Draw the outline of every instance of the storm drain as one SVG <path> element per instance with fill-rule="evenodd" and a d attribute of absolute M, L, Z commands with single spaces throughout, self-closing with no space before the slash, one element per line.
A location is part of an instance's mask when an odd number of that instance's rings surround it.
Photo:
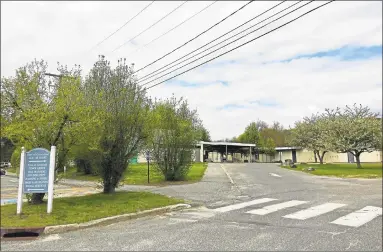
<path fill-rule="evenodd" d="M 39 236 L 44 230 L 44 228 L 30 228 L 26 229 L 18 228 L 11 228 L 7 229 L 2 229 L 1 232 L 1 237 L 2 239 L 11 240 L 22 240 L 37 239 Z"/>
<path fill-rule="evenodd" d="M 21 231 L 23 232 L 18 232 L 8 233 L 3 236 L 3 238 L 19 238 L 38 237 L 39 235 L 39 233 L 33 232 L 27 232 Z"/>

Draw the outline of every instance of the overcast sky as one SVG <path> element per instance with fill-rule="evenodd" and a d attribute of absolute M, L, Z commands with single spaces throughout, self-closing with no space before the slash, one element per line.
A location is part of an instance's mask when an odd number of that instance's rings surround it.
<path fill-rule="evenodd" d="M 287 127 L 303 117 L 325 109 L 356 103 L 367 105 L 377 112 L 382 110 L 382 1 L 337 1 L 325 6 L 293 22 L 211 62 L 153 88 L 148 91 L 152 97 L 169 97 L 173 94 L 187 98 L 192 108 L 197 108 L 201 118 L 214 139 L 238 136 L 250 122 L 260 119 L 270 123 L 277 120 Z M 152 28 L 128 43 L 127 42 L 181 4 L 181 1 L 156 1 L 123 28 L 100 45 L 96 45 L 134 16 L 151 2 L 140 1 L 54 2 L 8 2 L 1 2 L 1 76 L 14 76 L 15 69 L 36 58 L 46 60 L 49 64 L 49 71 L 55 74 L 58 61 L 69 66 L 80 64 L 85 75 L 97 59 L 97 55 L 102 54 L 115 66 L 119 57 L 126 58 L 127 62 L 134 63 L 137 70 L 176 48 L 247 3 L 243 1 L 218 1 L 196 16 L 149 45 L 143 46 L 212 3 L 208 1 L 193 1 L 187 2 Z M 277 4 L 275 0 L 267 2 L 255 1 L 219 25 L 170 55 L 137 73 L 138 79 L 158 69 L 214 39 Z M 267 32 L 325 2 L 318 0 L 232 44 L 225 47 L 187 66 L 148 84 L 149 86 L 186 70 Z M 296 2 L 289 0 L 216 42 L 218 42 L 257 23 Z M 286 11 L 249 30 L 254 30 L 286 13 Z M 307 3 L 302 1 L 289 10 Z M 212 52 L 218 46 L 203 53 Z M 186 61 L 183 65 L 199 57 Z"/>

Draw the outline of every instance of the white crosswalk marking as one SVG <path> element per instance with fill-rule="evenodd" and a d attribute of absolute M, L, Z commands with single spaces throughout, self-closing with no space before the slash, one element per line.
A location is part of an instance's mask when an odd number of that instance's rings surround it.
<path fill-rule="evenodd" d="M 236 210 L 250 206 L 258 204 L 266 203 L 272 201 L 276 200 L 277 199 L 267 198 L 260 198 L 262 199 L 258 199 L 247 202 L 240 203 L 223 207 L 215 209 L 214 210 L 218 212 L 226 212 L 234 210 Z"/>
<path fill-rule="evenodd" d="M 379 216 L 382 215 L 382 208 L 378 207 L 370 206 L 366 206 L 366 207 L 342 217 L 339 218 L 332 222 L 330 223 L 341 225 L 353 227 L 358 227 L 365 224 L 370 221 Z"/>
<path fill-rule="evenodd" d="M 345 206 L 347 204 L 331 203 L 327 203 L 320 205 L 303 210 L 299 211 L 295 213 L 284 216 L 282 217 L 292 219 L 304 220 L 313 217 L 330 212 L 338 208 Z"/>
<path fill-rule="evenodd" d="M 292 201 L 289 201 L 277 204 L 266 206 L 262 208 L 248 211 L 247 213 L 259 215 L 265 215 L 270 213 L 275 212 L 279 210 L 291 207 L 300 205 L 308 202 L 306 201 L 290 200 Z"/>

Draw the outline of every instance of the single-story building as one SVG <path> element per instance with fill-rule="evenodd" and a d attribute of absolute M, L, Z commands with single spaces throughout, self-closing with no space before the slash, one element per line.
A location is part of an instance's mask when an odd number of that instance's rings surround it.
<path fill-rule="evenodd" d="M 272 157 L 273 161 L 279 161 L 279 160 L 283 161 L 287 159 L 292 159 L 294 162 L 299 163 L 303 162 L 308 163 L 315 162 L 314 152 L 310 150 L 300 148 L 290 147 L 277 147 L 276 150 L 277 151 L 274 157 Z M 323 162 L 328 163 L 355 163 L 356 161 L 354 156 L 350 153 L 326 152 L 323 159 Z M 361 162 L 382 162 L 383 158 L 382 151 L 377 150 L 369 153 L 365 152 L 360 155 Z M 317 161 L 319 162 L 319 158 Z"/>
<path fill-rule="evenodd" d="M 249 162 L 257 160 L 254 153 L 255 144 L 234 143 L 228 142 L 206 142 L 202 141 L 197 143 L 195 147 L 193 158 L 194 162 L 221 162 L 225 161 L 230 162 Z M 140 153 L 135 157 L 131 159 L 130 163 L 142 163 L 147 162 L 145 153 Z M 252 157 L 250 160 L 250 156 Z"/>
<path fill-rule="evenodd" d="M 276 152 L 275 155 L 258 154 L 255 150 L 256 145 L 254 144 L 235 143 L 227 142 L 206 142 L 202 141 L 196 144 L 193 159 L 196 162 L 256 162 L 270 162 L 285 161 L 286 159 L 290 159 L 295 163 L 299 163 L 303 162 L 307 163 L 311 163 L 315 162 L 314 152 L 300 147 L 275 147 Z M 350 153 L 345 153 L 327 152 L 324 157 L 324 163 L 352 163 L 356 162 L 355 157 Z M 382 162 L 383 158 L 382 151 L 380 150 L 369 153 L 361 153 L 361 162 Z M 142 163 L 147 162 L 146 159 L 145 153 L 141 153 L 130 161 L 133 163 Z"/>

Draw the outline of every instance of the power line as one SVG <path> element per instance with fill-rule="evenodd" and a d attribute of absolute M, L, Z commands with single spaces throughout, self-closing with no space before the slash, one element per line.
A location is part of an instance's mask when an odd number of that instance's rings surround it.
<path fill-rule="evenodd" d="M 163 34 L 154 39 L 148 43 L 144 45 L 140 48 L 139 48 L 127 56 L 127 57 L 140 50 L 159 39 L 180 26 L 193 18 L 207 9 L 217 2 L 217 0 L 215 1 L 193 15 L 176 26 L 169 30 Z"/>
<path fill-rule="evenodd" d="M 104 39 L 91 49 L 92 50 L 96 47 L 103 43 L 104 42 L 120 30 L 133 20 L 135 18 L 139 15 L 146 9 L 155 2 L 153 1 L 147 5 L 140 11 L 134 16 L 130 19 L 128 21 L 115 31 Z"/>
<path fill-rule="evenodd" d="M 272 32 L 281 28 L 286 25 L 291 23 L 315 10 L 320 8 L 330 3 L 335 1 L 336 0 L 332 0 L 315 8 L 287 22 L 261 35 L 242 44 L 234 48 L 215 57 L 202 63 L 174 76 L 165 80 L 155 84 L 147 88 L 145 88 L 146 90 L 152 88 L 161 84 L 165 82 L 183 74 L 190 71 L 215 59 L 222 56 L 239 48 L 256 40 Z"/>
<path fill-rule="evenodd" d="M 142 86 L 147 85 L 147 84 L 163 77 L 190 64 L 195 62 L 200 59 L 205 57 L 235 42 L 253 33 L 270 24 L 282 18 L 291 13 L 296 11 L 301 8 L 309 4 L 315 0 L 310 0 L 312 1 L 308 2 L 301 6 L 277 18 L 258 28 L 252 31 L 251 31 L 244 35 L 220 47 L 196 59 L 190 62 L 185 64 L 182 66 L 168 72 L 169 73 L 164 74 L 161 76 L 142 84 Z M 292 5 L 273 15 L 261 21 L 262 22 L 282 12 L 295 5 Z M 187 60 L 189 60 L 187 59 L 171 67 L 170 68 L 174 67 Z M 193 55 L 195 56 L 189 57 L 189 59 L 195 57 L 197 55 Z M 207 50 L 211 48 L 209 48 L 201 52 L 203 52 Z M 217 45 L 223 42 L 225 41 L 223 41 L 217 44 Z M 251 28 L 250 26 L 248 29 Z M 158 72 L 156 75 L 159 74 Z M 138 83 L 140 82 L 139 80 Z"/>
<path fill-rule="evenodd" d="M 182 45 L 178 47 L 170 52 L 164 55 L 156 60 L 141 68 L 134 72 L 136 73 L 155 63 L 169 55 L 179 49 L 197 38 L 210 30 L 216 26 L 223 22 L 227 19 L 235 14 L 239 11 L 244 8 L 248 5 L 254 1 L 255 0 L 252 0 L 250 1 L 238 9 L 227 16 L 223 19 L 207 29 L 193 38 L 188 41 Z"/>
<path fill-rule="evenodd" d="M 186 0 L 166 15 L 159 20 L 153 24 L 137 35 L 121 45 L 112 51 L 113 52 L 117 50 L 133 40 L 142 34 L 147 31 L 154 26 L 170 15 L 175 11 L 185 4 L 185 3 L 189 1 L 187 0 Z"/>
<path fill-rule="evenodd" d="M 239 28 L 248 23 L 256 18 L 261 16 L 266 13 L 275 8 L 281 4 L 285 2 L 286 1 L 282 1 L 282 2 L 272 7 L 258 15 L 252 18 L 228 32 L 209 42 L 187 54 L 181 57 L 162 67 L 150 73 L 139 78 L 138 82 L 141 82 L 143 79 L 147 79 L 159 74 L 175 66 L 176 65 L 166 68 L 165 70 L 161 71 L 160 70 L 178 61 L 195 52 L 204 47 L 221 38 L 231 32 Z M 189 58 L 178 63 L 179 64 L 208 50 L 232 38 L 259 24 L 280 13 L 294 6 L 300 2 L 302 1 L 302 0 L 292 5 L 261 21 L 255 24 L 236 34 L 202 51 L 196 54 Z M 155 74 L 153 74 L 157 72 L 160 71 L 159 73 Z"/>

